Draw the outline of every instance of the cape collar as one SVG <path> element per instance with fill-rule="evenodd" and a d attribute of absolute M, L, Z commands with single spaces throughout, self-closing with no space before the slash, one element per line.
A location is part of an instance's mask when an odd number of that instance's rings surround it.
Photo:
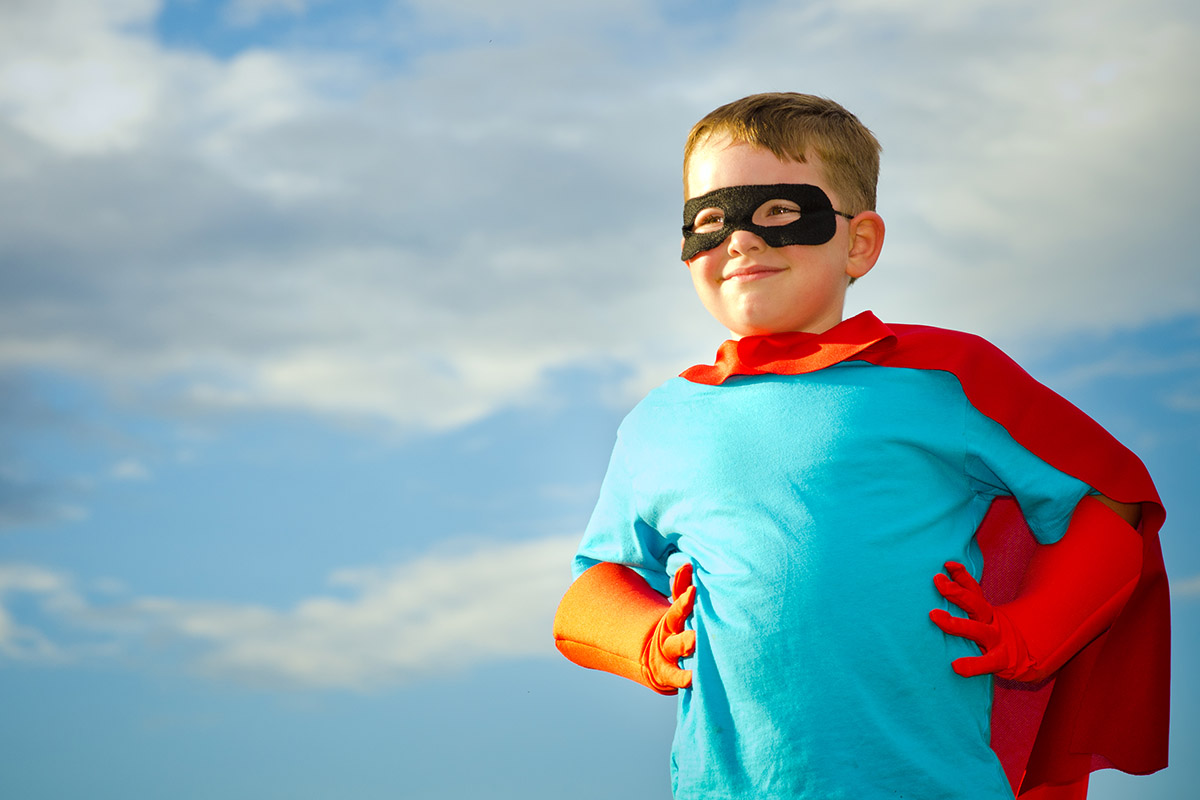
<path fill-rule="evenodd" d="M 719 385 L 732 376 L 772 374 L 791 375 L 808 373 L 845 361 L 885 339 L 894 339 L 896 334 L 870 311 L 865 311 L 820 334 L 793 332 L 745 337 L 739 340 L 727 340 L 720 347 L 714 364 L 694 366 L 682 372 L 680 376 L 696 384 Z"/>

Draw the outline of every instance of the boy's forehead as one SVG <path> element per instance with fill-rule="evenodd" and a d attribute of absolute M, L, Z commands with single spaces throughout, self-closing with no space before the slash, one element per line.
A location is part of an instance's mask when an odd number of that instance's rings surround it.
<path fill-rule="evenodd" d="M 702 140 L 694 149 L 686 165 L 684 178 L 685 200 L 700 196 L 714 190 L 731 186 L 793 183 L 805 183 L 819 186 L 832 196 L 819 158 L 811 149 L 806 153 L 804 162 L 781 159 L 769 150 L 746 142 L 732 140 L 726 136 Z"/>

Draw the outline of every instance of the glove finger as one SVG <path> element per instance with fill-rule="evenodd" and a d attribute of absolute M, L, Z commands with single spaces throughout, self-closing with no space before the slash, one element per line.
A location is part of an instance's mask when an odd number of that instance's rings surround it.
<path fill-rule="evenodd" d="M 965 591 L 947 579 L 935 583 L 938 592 L 949 602 L 966 613 L 968 617 L 984 622 L 989 622 L 992 616 L 990 605 L 970 593 Z"/>
<path fill-rule="evenodd" d="M 664 666 L 660 669 L 657 669 L 654 676 L 655 680 L 662 685 L 681 689 L 690 687 L 692 682 L 692 671 L 680 669 L 674 666 Z"/>
<path fill-rule="evenodd" d="M 674 662 L 683 657 L 692 655 L 695 651 L 696 637 L 695 631 L 686 630 L 682 632 L 666 637 L 661 645 L 661 652 L 670 661 Z"/>
<path fill-rule="evenodd" d="M 992 606 L 983 597 L 976 583 L 971 579 L 971 585 L 965 586 L 940 573 L 934 576 L 935 587 L 940 594 L 956 606 L 966 612 L 970 618 L 979 620 L 986 623 L 991 621 L 993 615 Z"/>
<path fill-rule="evenodd" d="M 997 650 L 980 656 L 959 658 L 952 662 L 952 667 L 955 672 L 962 677 L 971 677 L 995 673 L 1007 666 L 1005 655 Z"/>
<path fill-rule="evenodd" d="M 687 587 L 692 587 L 693 566 L 690 561 L 679 568 L 673 576 L 671 592 L 673 598 L 678 598 Z"/>
<path fill-rule="evenodd" d="M 999 638 L 998 633 L 993 626 L 974 620 L 955 617 L 941 609 L 936 609 L 930 612 L 930 619 L 944 632 L 951 635 L 971 640 L 982 648 L 987 649 L 995 645 Z"/>
<path fill-rule="evenodd" d="M 664 615 L 662 624 L 670 633 L 678 633 L 684 630 L 686 621 L 693 611 L 694 606 L 695 590 L 694 586 L 688 586 L 684 591 L 672 604 Z"/>
<path fill-rule="evenodd" d="M 965 567 L 961 563 L 950 561 L 944 565 L 951 578 L 960 585 L 982 596 L 982 590 L 979 584 Z"/>

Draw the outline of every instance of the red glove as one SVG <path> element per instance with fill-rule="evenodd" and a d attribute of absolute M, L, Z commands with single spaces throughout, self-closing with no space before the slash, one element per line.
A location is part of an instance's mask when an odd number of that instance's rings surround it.
<path fill-rule="evenodd" d="M 623 676 L 663 694 L 672 694 L 691 685 L 692 671 L 678 668 L 678 660 L 695 652 L 695 631 L 685 629 L 685 624 L 694 607 L 695 589 L 692 585 L 692 564 L 686 564 L 675 573 L 672 584 L 673 603 L 658 593 L 635 571 L 625 566 L 601 562 L 585 571 L 569 588 L 559 606 L 554 623 L 555 646 L 570 660 L 582 666 Z"/>
<path fill-rule="evenodd" d="M 1097 498 L 1085 497 L 1077 507 L 1064 537 L 1058 543 L 1037 547 L 1018 595 L 1012 602 L 994 607 L 986 601 L 978 584 L 961 564 L 949 562 L 945 565 L 950 577 L 939 573 L 933 580 L 937 589 L 946 599 L 967 613 L 968 619 L 958 618 L 939 608 L 930 612 L 930 619 L 946 633 L 975 641 L 984 654 L 956 659 L 951 666 L 963 678 L 992 673 L 1002 678 L 1035 683 L 1051 675 L 1084 646 L 1109 627 L 1134 590 L 1141 570 L 1141 535 Z"/>

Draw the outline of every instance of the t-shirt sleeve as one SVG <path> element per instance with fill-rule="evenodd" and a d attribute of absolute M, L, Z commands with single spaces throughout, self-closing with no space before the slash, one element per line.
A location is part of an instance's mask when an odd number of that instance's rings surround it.
<path fill-rule="evenodd" d="M 975 491 L 981 495 L 1014 497 L 1036 539 L 1043 544 L 1055 543 L 1064 535 L 1074 510 L 1081 499 L 1092 491 L 1088 485 L 1050 465 L 1016 441 L 1003 426 L 975 409 L 968 402 L 966 422 L 966 471 Z"/>
<path fill-rule="evenodd" d="M 639 515 L 634 477 L 629 467 L 629 452 L 619 433 L 602 486 L 599 497 L 573 562 L 573 573 L 576 578 L 589 568 L 600 562 L 617 563 L 636 569 L 659 593 L 670 594 L 666 565 L 672 546 Z"/>

